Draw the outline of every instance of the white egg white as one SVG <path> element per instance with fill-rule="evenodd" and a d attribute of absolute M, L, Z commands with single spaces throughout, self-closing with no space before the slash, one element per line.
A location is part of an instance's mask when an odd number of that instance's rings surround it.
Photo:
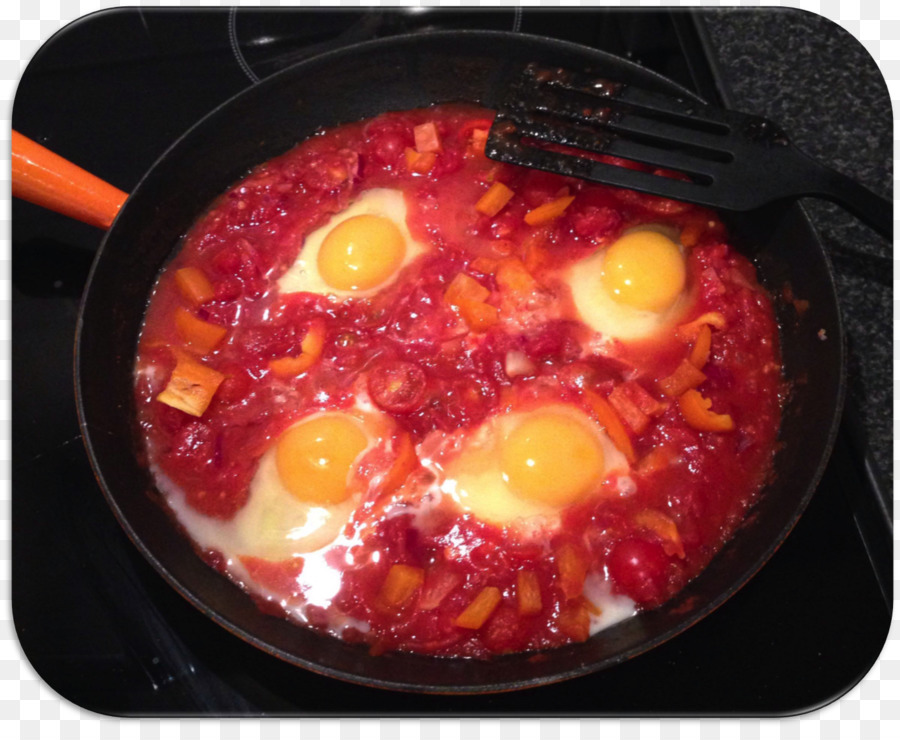
<path fill-rule="evenodd" d="M 585 580 L 583 595 L 595 608 L 596 612 L 590 614 L 590 621 L 589 634 L 593 635 L 615 624 L 635 615 L 638 611 L 635 602 L 627 596 L 614 593 L 610 581 L 597 572 L 589 572 Z"/>
<path fill-rule="evenodd" d="M 511 527 L 531 539 L 558 530 L 560 524 L 560 509 L 552 505 L 519 497 L 508 487 L 500 462 L 500 444 L 530 413 L 523 410 L 495 416 L 455 442 L 451 453 L 435 456 L 433 464 L 436 468 L 441 494 L 453 501 L 460 511 L 470 514 L 481 521 L 504 527 Z M 628 464 L 624 456 L 613 444 L 602 429 L 577 407 L 562 403 L 551 403 L 537 408 L 568 415 L 591 430 L 603 452 L 604 460 L 604 480 L 628 475 Z"/>
<path fill-rule="evenodd" d="M 406 247 L 405 255 L 398 271 L 409 264 L 417 257 L 426 251 L 426 247 L 412 237 L 407 224 L 407 210 L 403 193 L 397 189 L 377 188 L 364 191 L 346 208 L 307 236 L 296 260 L 277 282 L 280 293 L 306 292 L 341 297 L 363 297 L 375 294 L 395 281 L 397 272 L 377 286 L 364 290 L 348 290 L 335 288 L 327 284 L 321 276 L 318 267 L 318 256 L 323 242 L 329 233 L 342 222 L 360 215 L 375 215 L 389 219 L 396 225 L 403 237 Z"/>
<path fill-rule="evenodd" d="M 661 312 L 638 309 L 616 301 L 605 289 L 602 279 L 607 249 L 603 248 L 569 266 L 563 273 L 563 279 L 569 286 L 578 318 L 599 334 L 604 341 L 619 340 L 627 342 L 651 338 L 660 334 L 677 323 L 687 312 L 693 299 L 687 287 L 668 310 Z M 684 256 L 684 249 L 671 229 L 654 225 L 646 225 L 624 232 L 643 231 L 657 231 L 672 239 Z"/>
<path fill-rule="evenodd" d="M 232 520 L 240 554 L 275 560 L 284 559 L 322 549 L 334 541 L 350 520 L 363 495 L 363 489 L 353 490 L 345 501 L 329 505 L 305 502 L 293 495 L 285 486 L 278 473 L 276 462 L 277 439 L 263 455 L 251 483 L 248 501 Z M 357 405 L 348 415 L 359 423 L 367 439 L 367 446 L 360 454 L 360 459 L 374 447 L 384 442 L 388 426 L 381 414 Z M 318 412 L 300 419 L 297 424 L 307 422 L 319 416 L 341 414 L 346 412 Z"/>
<path fill-rule="evenodd" d="M 238 512 L 233 521 L 242 555 L 250 555 L 271 560 L 281 560 L 315 551 L 333 542 L 349 520 L 357 502 L 353 496 L 340 503 L 327 506 L 300 501 L 287 490 L 279 477 L 275 460 L 274 444 L 262 457 L 250 487 L 250 495 L 246 505 Z"/>

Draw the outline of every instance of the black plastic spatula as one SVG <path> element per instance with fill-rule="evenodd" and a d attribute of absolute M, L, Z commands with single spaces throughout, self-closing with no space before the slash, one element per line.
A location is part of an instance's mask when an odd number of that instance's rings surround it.
<path fill-rule="evenodd" d="M 577 72 L 530 65 L 511 89 L 489 132 L 485 151 L 489 158 L 720 209 L 746 211 L 781 199 L 812 196 L 835 201 L 887 238 L 892 236 L 893 218 L 892 203 L 839 172 L 825 166 L 793 146 L 778 125 L 763 118 L 669 96 Z M 597 153 L 649 165 L 639 170 L 596 159 Z"/>

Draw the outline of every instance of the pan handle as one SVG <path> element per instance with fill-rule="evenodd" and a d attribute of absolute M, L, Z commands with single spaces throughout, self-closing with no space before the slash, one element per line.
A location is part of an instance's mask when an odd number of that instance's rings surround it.
<path fill-rule="evenodd" d="M 102 229 L 109 228 L 126 198 L 127 194 L 84 170 L 16 131 L 12 131 L 12 195 Z"/>

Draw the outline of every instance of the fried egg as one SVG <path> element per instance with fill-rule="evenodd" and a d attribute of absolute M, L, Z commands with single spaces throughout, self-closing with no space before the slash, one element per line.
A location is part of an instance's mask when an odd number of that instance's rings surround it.
<path fill-rule="evenodd" d="M 386 188 L 366 190 L 349 206 L 306 237 L 298 257 L 277 282 L 281 293 L 307 292 L 342 297 L 373 295 L 394 282 L 400 270 L 425 251 L 425 246 L 413 238 L 407 225 L 407 209 L 402 191 Z"/>
<path fill-rule="evenodd" d="M 318 412 L 304 418 L 283 432 L 262 456 L 251 484 L 248 501 L 233 519 L 236 539 L 235 547 L 241 554 L 277 560 L 316 551 L 332 543 L 347 524 L 360 501 L 365 484 L 358 476 L 359 463 L 365 454 L 385 439 L 385 422 L 375 414 L 354 409 L 353 412 Z"/>
<path fill-rule="evenodd" d="M 443 464 L 441 491 L 452 498 L 458 508 L 482 521 L 500 526 L 511 526 L 523 533 L 535 534 L 547 528 L 557 528 L 561 511 L 597 492 L 603 482 L 613 477 L 627 476 L 628 463 L 596 422 L 578 407 L 562 402 L 551 402 L 526 410 L 517 410 L 494 416 L 464 438 L 456 455 Z"/>
<path fill-rule="evenodd" d="M 662 227 L 644 226 L 625 233 L 614 243 L 571 266 L 563 277 L 570 286 L 577 314 L 582 321 L 606 338 L 628 341 L 652 337 L 684 316 L 690 302 L 684 248 Z"/>

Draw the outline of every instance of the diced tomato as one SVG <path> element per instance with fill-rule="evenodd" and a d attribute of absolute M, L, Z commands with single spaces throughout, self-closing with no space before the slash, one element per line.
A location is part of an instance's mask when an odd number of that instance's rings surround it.
<path fill-rule="evenodd" d="M 298 578 L 302 572 L 304 565 L 304 559 L 300 556 L 280 561 L 273 561 L 253 556 L 246 555 L 239 558 L 241 562 L 247 570 L 251 578 L 263 587 L 278 595 L 293 598 L 299 597 L 302 591 Z"/>
<path fill-rule="evenodd" d="M 481 639 L 493 654 L 501 654 L 520 651 L 525 647 L 528 637 L 528 633 L 523 627 L 520 616 L 515 607 L 503 603 L 492 614 L 483 628 Z"/>
<path fill-rule="evenodd" d="M 443 151 L 439 132 L 437 126 L 433 120 L 414 127 L 415 150 L 421 153 L 439 153 Z"/>
<path fill-rule="evenodd" d="M 636 381 L 627 381 L 620 386 L 622 391 L 635 405 L 641 411 L 649 416 L 654 417 L 658 416 L 666 410 L 667 405 L 650 394 L 641 384 Z"/>
<path fill-rule="evenodd" d="M 645 431 L 650 423 L 650 416 L 639 408 L 625 389 L 624 385 L 617 385 L 608 396 L 608 400 L 624 423 L 629 427 L 634 434 L 639 435 Z"/>
<path fill-rule="evenodd" d="M 432 610 L 438 608 L 444 601 L 462 582 L 462 577 L 453 571 L 445 567 L 437 567 L 426 571 L 423 589 L 419 602 L 419 608 L 425 610 Z"/>
<path fill-rule="evenodd" d="M 595 242 L 601 242 L 610 235 L 621 229 L 622 217 L 619 212 L 609 207 L 588 205 L 583 209 L 575 211 L 571 215 L 572 228 L 576 235 L 583 239 L 589 239 Z"/>

